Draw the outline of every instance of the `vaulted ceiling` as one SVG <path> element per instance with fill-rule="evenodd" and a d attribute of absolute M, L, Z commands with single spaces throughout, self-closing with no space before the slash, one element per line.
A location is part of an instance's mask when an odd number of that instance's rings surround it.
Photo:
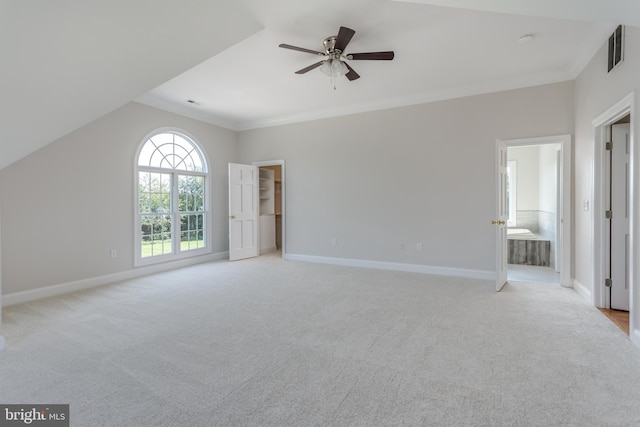
<path fill-rule="evenodd" d="M 627 0 L 304 0 L 68 0 L 48 1 L 0 0 L 0 128 L 0 169 L 74 130 L 133 100 L 237 130 L 287 123 L 566 80 L 575 78 L 617 24 L 640 26 L 640 3 Z M 334 90 L 328 78 L 316 69 L 300 76 L 293 72 L 318 61 L 318 56 L 277 47 L 281 42 L 321 51 L 323 38 L 335 34 L 341 25 L 356 30 L 347 52 L 394 50 L 394 61 L 350 61 L 362 78 L 352 81 L 340 78 Z M 529 33 L 534 39 L 522 44 L 519 39 Z"/>

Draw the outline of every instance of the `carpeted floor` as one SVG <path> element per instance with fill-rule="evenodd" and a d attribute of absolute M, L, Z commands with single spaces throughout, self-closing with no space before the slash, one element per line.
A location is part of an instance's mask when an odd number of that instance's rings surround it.
<path fill-rule="evenodd" d="M 71 426 L 625 426 L 640 425 L 640 352 L 619 329 L 595 308 L 588 305 L 572 290 L 555 286 L 507 285 L 502 293 L 496 293 L 492 282 L 292 262 L 271 255 L 244 261 L 211 263 L 4 309 L 3 330 L 9 348 L 0 355 L 0 403 L 70 403 Z"/>

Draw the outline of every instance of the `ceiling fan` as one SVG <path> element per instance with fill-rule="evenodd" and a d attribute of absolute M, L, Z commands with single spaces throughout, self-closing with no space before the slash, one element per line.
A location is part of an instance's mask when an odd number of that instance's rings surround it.
<path fill-rule="evenodd" d="M 392 60 L 394 57 L 394 51 L 355 53 L 345 54 L 344 52 L 346 47 L 356 32 L 348 27 L 340 27 L 337 36 L 331 36 L 327 37 L 323 40 L 324 52 L 303 48 L 286 44 L 280 44 L 279 47 L 314 54 L 325 58 L 322 60 L 295 72 L 297 74 L 303 74 L 314 69 L 319 67 L 322 72 L 328 75 L 333 79 L 338 76 L 343 75 L 351 81 L 360 78 L 360 75 L 347 63 L 342 60 Z"/>

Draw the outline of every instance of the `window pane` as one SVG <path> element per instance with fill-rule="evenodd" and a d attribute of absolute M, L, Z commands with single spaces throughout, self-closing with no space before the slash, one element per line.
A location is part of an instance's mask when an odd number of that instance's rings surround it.
<path fill-rule="evenodd" d="M 147 215 L 141 215 L 141 257 L 147 257 L 172 253 L 171 240 L 171 215 L 157 215 L 149 214 Z"/>
<path fill-rule="evenodd" d="M 181 251 L 201 248 L 205 246 L 203 225 L 204 223 L 204 214 L 191 214 L 187 215 L 181 215 Z"/>
<path fill-rule="evenodd" d="M 156 212 L 154 213 L 170 212 L 171 198 L 171 174 L 155 173 L 141 172 L 139 175 L 139 206 L 140 212 Z"/>
<path fill-rule="evenodd" d="M 204 177 L 200 176 L 180 175 L 178 176 L 179 196 L 179 212 L 188 212 L 203 211 L 204 188 Z"/>
<path fill-rule="evenodd" d="M 155 135 L 146 142 L 140 152 L 138 160 L 138 165 L 199 172 L 205 172 L 203 161 L 199 152 L 193 142 L 184 136 L 168 132 Z"/>
<path fill-rule="evenodd" d="M 138 161 L 138 165 L 143 166 L 151 166 L 151 159 L 154 152 L 156 148 L 154 144 L 150 141 L 147 141 L 141 150 L 139 156 Z"/>

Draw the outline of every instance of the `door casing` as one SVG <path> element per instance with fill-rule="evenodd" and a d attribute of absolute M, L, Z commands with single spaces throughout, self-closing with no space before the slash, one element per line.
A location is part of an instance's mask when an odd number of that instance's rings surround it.
<path fill-rule="evenodd" d="M 640 254 L 637 237 L 639 224 L 638 219 L 639 212 L 636 205 L 640 199 L 637 182 L 639 174 L 637 157 L 639 153 L 636 147 L 634 133 L 635 122 L 634 117 L 634 102 L 635 94 L 632 92 L 612 106 L 592 121 L 594 132 L 594 165 L 593 206 L 593 291 L 591 297 L 594 306 L 604 308 L 609 307 L 609 292 L 604 282 L 607 258 L 606 229 L 607 221 L 605 217 L 606 203 L 606 183 L 604 146 L 608 139 L 607 128 L 628 114 L 631 118 L 630 133 L 630 163 L 629 192 L 630 196 L 629 229 L 630 240 L 629 257 L 629 300 L 630 338 L 636 345 L 640 347 L 640 331 L 634 327 L 638 307 L 635 300 L 636 286 L 638 271 L 635 267 L 639 264 L 637 258 Z"/>
<path fill-rule="evenodd" d="M 254 162 L 251 164 L 258 167 L 265 166 L 281 166 L 281 246 L 281 257 L 285 257 L 286 251 L 286 181 L 285 160 L 272 160 L 268 161 L 260 161 Z"/>

